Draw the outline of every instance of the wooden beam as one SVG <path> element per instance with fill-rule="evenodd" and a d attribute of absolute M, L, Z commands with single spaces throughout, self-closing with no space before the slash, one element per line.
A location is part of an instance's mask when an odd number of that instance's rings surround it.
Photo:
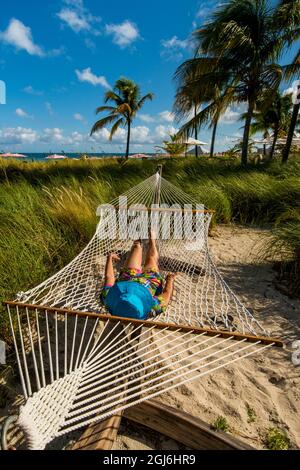
<path fill-rule="evenodd" d="M 222 431 L 215 431 L 206 423 L 200 419 L 192 416 L 185 412 L 169 406 L 155 400 L 149 400 L 142 403 L 126 409 L 123 416 L 129 420 L 147 427 L 179 442 L 192 449 L 203 450 L 255 450 L 254 448 L 234 437 Z"/>
<path fill-rule="evenodd" d="M 75 444 L 72 448 L 72 450 L 108 450 L 112 449 L 115 439 L 116 439 L 119 428 L 121 422 L 122 412 L 119 413 L 108 418 L 97 424 L 93 424 L 88 426 L 80 438 Z"/>
<path fill-rule="evenodd" d="M 280 340 L 276 338 L 252 335 L 222 330 L 217 330 L 187 325 L 159 322 L 148 320 L 139 320 L 130 318 L 114 316 L 107 314 L 99 314 L 91 312 L 85 312 L 67 309 L 28 304 L 14 301 L 6 301 L 2 304 L 15 307 L 26 308 L 30 310 L 39 310 L 46 311 L 50 313 L 67 313 L 71 315 L 76 315 L 85 317 L 87 316 L 97 318 L 103 320 L 108 320 L 114 322 L 130 323 L 136 326 L 140 325 L 142 327 L 154 327 L 162 329 L 168 328 L 170 330 L 179 330 L 183 332 L 190 332 L 194 334 L 200 334 L 204 333 L 210 336 L 216 336 L 224 338 L 231 338 L 235 340 L 240 340 L 245 339 L 249 342 L 258 343 L 266 345 L 270 344 L 279 347 L 283 347 L 284 343 Z"/>
<path fill-rule="evenodd" d="M 185 213 L 187 212 L 195 214 L 196 213 L 210 213 L 214 214 L 216 210 L 210 209 L 195 209 L 175 208 L 170 207 L 168 208 L 161 207 L 155 208 L 140 207 L 135 208 L 130 206 L 129 207 L 125 206 L 115 206 L 116 211 L 117 210 L 137 211 L 158 212 L 169 212 L 173 213 L 180 212 Z"/>

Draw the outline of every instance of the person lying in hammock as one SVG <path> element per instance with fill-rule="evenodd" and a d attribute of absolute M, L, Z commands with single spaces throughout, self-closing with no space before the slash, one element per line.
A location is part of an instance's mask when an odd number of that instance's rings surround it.
<path fill-rule="evenodd" d="M 113 262 L 121 259 L 114 253 L 108 254 L 105 270 L 105 283 L 101 293 L 101 300 L 111 314 L 116 316 L 134 318 L 143 320 L 149 317 L 154 317 L 164 312 L 172 297 L 174 281 L 176 274 L 168 274 L 163 289 L 163 277 L 159 271 L 158 264 L 159 257 L 155 240 L 152 236 L 149 241 L 149 246 L 143 268 L 142 261 L 143 249 L 140 241 L 135 241 L 131 249 L 129 256 L 125 265 L 120 271 L 119 277 L 115 280 Z"/>

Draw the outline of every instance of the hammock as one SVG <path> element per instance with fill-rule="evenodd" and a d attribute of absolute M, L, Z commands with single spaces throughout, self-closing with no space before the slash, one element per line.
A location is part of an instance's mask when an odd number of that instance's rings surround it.
<path fill-rule="evenodd" d="M 271 337 L 239 300 L 221 276 L 209 253 L 207 239 L 212 212 L 198 206 L 197 200 L 162 178 L 160 171 L 100 209 L 100 221 L 94 236 L 84 250 L 62 270 L 33 289 L 18 294 L 16 302 L 6 302 L 25 401 L 20 408 L 18 423 L 24 431 L 31 449 L 42 449 L 55 438 L 89 424 L 97 422 L 138 403 L 166 392 L 272 346 L 282 346 L 282 342 Z M 177 272 L 172 300 L 165 313 L 145 321 L 110 316 L 100 302 L 100 294 L 104 279 L 104 269 L 107 254 L 112 251 L 117 252 L 121 258 L 117 271 L 121 267 L 134 239 L 142 238 L 145 246 L 148 242 L 148 234 L 154 222 L 160 259 L 161 273 Z"/>

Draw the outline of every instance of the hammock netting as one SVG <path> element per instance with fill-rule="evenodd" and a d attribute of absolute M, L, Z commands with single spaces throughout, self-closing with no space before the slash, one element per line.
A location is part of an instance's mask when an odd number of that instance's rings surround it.
<path fill-rule="evenodd" d="M 130 406 L 158 395 L 185 383 L 217 370 L 242 358 L 247 357 L 275 344 L 276 340 L 266 341 L 268 333 L 239 300 L 222 277 L 212 259 L 208 247 L 208 231 L 212 214 L 204 208 L 199 209 L 199 201 L 164 179 L 157 173 L 100 209 L 100 220 L 95 234 L 84 250 L 62 270 L 33 289 L 18 294 L 17 301 L 7 305 L 17 357 L 25 403 L 20 409 L 19 424 L 25 431 L 30 449 L 41 449 L 56 437 L 92 423 L 100 421 Z M 145 249 L 154 223 L 162 273 L 177 272 L 172 300 L 164 314 L 142 322 L 110 317 L 101 303 L 100 294 L 104 279 L 104 270 L 107 254 L 112 251 L 118 253 L 121 259 L 116 268 L 116 272 L 122 267 L 134 239 L 141 238 Z"/>

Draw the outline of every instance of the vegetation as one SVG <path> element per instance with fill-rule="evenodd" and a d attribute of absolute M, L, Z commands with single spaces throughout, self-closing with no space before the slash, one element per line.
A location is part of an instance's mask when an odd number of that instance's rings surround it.
<path fill-rule="evenodd" d="M 212 426 L 215 431 L 219 431 L 228 432 L 230 429 L 229 425 L 226 418 L 227 417 L 219 416 L 213 424 Z"/>
<path fill-rule="evenodd" d="M 174 111 L 179 118 L 188 115 L 192 103 L 203 104 L 198 113 L 181 127 L 179 135 L 188 136 L 205 124 L 214 128 L 212 143 L 214 140 L 218 119 L 232 104 L 246 103 L 247 110 L 244 116 L 244 127 L 241 154 L 241 160 L 244 165 L 248 162 L 248 147 L 251 125 L 254 114 L 263 96 L 264 102 L 276 109 L 279 87 L 283 78 L 289 79 L 300 76 L 299 52 L 292 64 L 281 66 L 280 59 L 282 54 L 300 35 L 300 0 L 292 1 L 282 0 L 274 6 L 266 0 L 231 0 L 220 5 L 202 27 L 193 34 L 196 45 L 196 52 L 193 58 L 186 61 L 178 68 L 175 76 L 179 84 L 174 107 Z M 288 135 L 283 160 L 287 160 L 290 150 L 299 108 L 297 103 L 290 118 Z M 274 124 L 274 149 L 278 133 L 278 126 Z"/>
<path fill-rule="evenodd" d="M 180 156 L 185 154 L 186 149 L 186 145 L 181 143 L 178 139 L 177 135 L 172 135 L 171 133 L 170 137 L 170 141 L 164 140 L 163 143 L 163 147 L 157 146 L 157 148 L 161 149 L 165 152 L 172 157 Z"/>
<path fill-rule="evenodd" d="M 277 272 L 276 285 L 283 293 L 292 296 L 299 296 L 300 288 L 300 206 L 295 205 L 294 207 L 287 210 L 277 218 L 275 225 L 271 233 L 270 241 L 264 246 L 264 256 L 267 258 L 276 259 L 275 267 Z"/>
<path fill-rule="evenodd" d="M 246 407 L 247 409 L 248 423 L 252 423 L 256 421 L 256 413 L 254 409 L 252 408 L 247 404 Z"/>
<path fill-rule="evenodd" d="M 91 135 L 99 131 L 108 125 L 113 124 L 110 133 L 110 141 L 121 125 L 122 126 L 127 127 L 127 138 L 125 158 L 127 159 L 129 155 L 129 151 L 131 132 L 131 128 L 132 122 L 137 113 L 142 107 L 147 100 L 153 100 L 153 94 L 149 93 L 142 97 L 139 86 L 131 80 L 122 77 L 116 82 L 113 90 L 110 90 L 105 93 L 105 103 L 112 102 L 115 106 L 101 106 L 96 109 L 96 113 L 109 112 L 108 116 L 102 118 L 94 124 L 91 131 Z"/>
<path fill-rule="evenodd" d="M 275 428 L 270 428 L 267 432 L 265 438 L 265 443 L 266 447 L 270 450 L 288 450 L 290 446 L 290 441 L 288 437 L 285 432 L 279 429 Z"/>
<path fill-rule="evenodd" d="M 292 117 L 292 100 L 290 94 L 282 95 L 278 92 L 276 92 L 273 100 L 270 105 L 268 97 L 262 96 L 261 98 L 257 103 L 256 109 L 254 112 L 254 120 L 251 124 L 250 129 L 250 134 L 252 135 L 262 131 L 264 139 L 272 139 L 272 144 L 268 158 L 273 159 L 278 138 L 282 138 L 286 137 Z M 269 132 L 272 131 L 272 136 Z"/>
<path fill-rule="evenodd" d="M 14 298 L 17 292 L 33 287 L 65 265 L 83 248 L 93 234 L 97 220 L 95 213 L 99 204 L 112 199 L 155 172 L 157 165 L 157 161 L 129 161 L 121 167 L 116 160 L 109 159 L 95 160 L 24 163 L 20 161 L 0 161 L 0 294 L 1 300 Z M 295 201 L 300 200 L 300 161 L 295 158 L 283 167 L 277 162 L 266 165 L 241 167 L 237 161 L 188 157 L 162 160 L 164 176 L 173 183 L 182 187 L 207 206 L 216 210 L 215 223 L 232 222 L 255 224 L 277 223 L 274 231 L 279 230 L 282 219 L 282 229 L 287 230 L 287 214 L 294 211 Z M 290 251 L 290 270 L 297 269 L 299 279 L 299 224 L 289 239 L 285 233 L 286 245 Z"/>

